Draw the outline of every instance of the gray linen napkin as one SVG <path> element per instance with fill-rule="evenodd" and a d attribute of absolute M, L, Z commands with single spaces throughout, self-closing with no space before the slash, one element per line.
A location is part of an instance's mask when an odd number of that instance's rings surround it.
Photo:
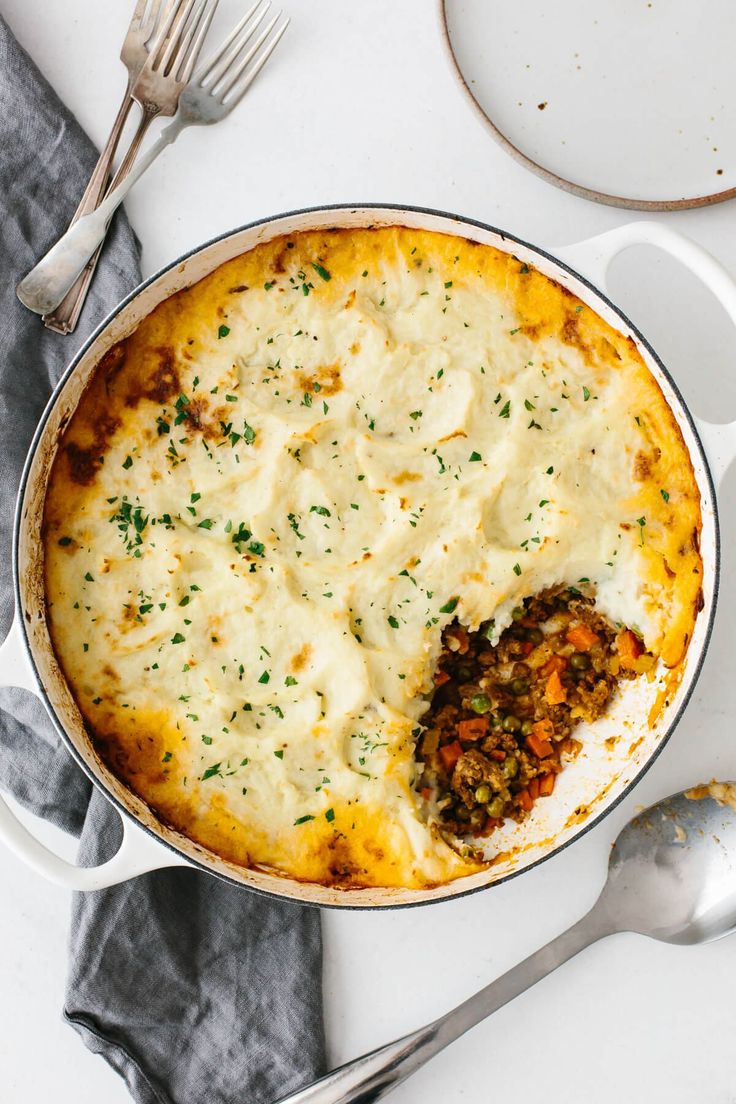
<path fill-rule="evenodd" d="M 124 1078 L 139 1104 L 250 1104 L 272 1101 L 324 1072 L 324 1044 L 321 1002 L 321 943 L 318 911 L 270 901 L 201 873 L 180 869 L 152 873 L 111 889 L 74 897 L 66 1015 L 91 1050 L 101 1054 Z M 76 338 L 63 337 L 45 329 L 14 297 L 15 282 L 52 243 L 68 222 L 95 161 L 94 148 L 0 19 L 0 500 L 0 639 L 5 635 L 12 616 L 10 541 L 14 501 L 24 456 L 48 395 L 77 346 L 140 277 L 135 239 L 125 219 L 118 217 L 104 254 Z M 79 862 L 93 865 L 114 853 L 120 834 L 118 815 L 75 765 L 36 699 L 22 691 L 1 691 L 0 696 L 0 784 L 34 812 L 80 836 Z"/>

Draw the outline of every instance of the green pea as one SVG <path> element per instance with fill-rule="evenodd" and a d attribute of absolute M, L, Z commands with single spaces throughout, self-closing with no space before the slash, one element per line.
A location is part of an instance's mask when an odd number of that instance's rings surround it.
<path fill-rule="evenodd" d="M 504 806 L 504 799 L 499 795 L 493 801 L 486 805 L 486 811 L 489 816 L 493 818 L 499 818 L 503 816 Z"/>
<path fill-rule="evenodd" d="M 512 733 L 519 731 L 521 727 L 521 722 L 518 717 L 511 714 L 504 717 L 502 724 L 502 727 L 505 732 Z"/>
<path fill-rule="evenodd" d="M 460 804 L 455 810 L 450 810 L 456 819 L 464 822 L 470 820 L 470 812 L 464 805 Z"/>
<path fill-rule="evenodd" d="M 579 653 L 575 652 L 570 658 L 570 666 L 574 669 L 580 671 L 586 671 L 590 666 L 590 658 L 584 653 Z"/>
<path fill-rule="evenodd" d="M 472 673 L 470 669 L 464 666 L 457 667 L 456 675 L 459 682 L 466 682 L 470 680 L 472 676 Z"/>
<path fill-rule="evenodd" d="M 530 683 L 528 679 L 524 678 L 516 678 L 511 681 L 510 686 L 511 691 L 516 697 L 526 693 L 529 689 Z"/>
<path fill-rule="evenodd" d="M 518 761 L 514 756 L 507 755 L 502 764 L 502 769 L 504 776 L 508 779 L 512 779 L 517 775 L 519 766 Z"/>
<path fill-rule="evenodd" d="M 541 644 L 544 640 L 544 634 L 541 629 L 535 628 L 527 629 L 527 639 L 536 646 Z"/>
<path fill-rule="evenodd" d="M 480 804 L 487 804 L 491 798 L 492 791 L 487 784 L 481 784 L 475 791 L 475 800 Z"/>
<path fill-rule="evenodd" d="M 477 714 L 487 714 L 492 708 L 492 704 L 489 698 L 484 694 L 477 694 L 472 697 L 470 701 L 470 709 Z"/>
<path fill-rule="evenodd" d="M 492 640 L 495 634 L 495 621 L 491 620 L 483 627 L 482 632 L 483 636 L 488 640 Z"/>
<path fill-rule="evenodd" d="M 521 728 L 521 732 L 522 736 L 527 736 L 531 734 L 533 730 L 533 724 L 530 720 L 526 720 L 522 722 Z"/>
<path fill-rule="evenodd" d="M 515 607 L 512 611 L 512 618 L 514 621 L 518 621 L 522 619 L 524 615 L 524 611 L 523 607 Z"/>

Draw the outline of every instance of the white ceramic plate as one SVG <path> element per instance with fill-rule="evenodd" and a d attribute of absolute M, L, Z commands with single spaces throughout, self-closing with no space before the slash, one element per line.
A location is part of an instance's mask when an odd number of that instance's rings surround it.
<path fill-rule="evenodd" d="M 736 68 L 733 63 L 733 44 L 736 39 L 736 5 L 725 0 L 617 0 L 605 4 L 581 0 L 525 0 L 513 4 L 497 0 L 438 0 L 449 53 L 460 81 L 493 133 L 512 155 L 553 183 L 603 203 L 642 209 L 669 209 L 713 203 L 736 195 Z"/>

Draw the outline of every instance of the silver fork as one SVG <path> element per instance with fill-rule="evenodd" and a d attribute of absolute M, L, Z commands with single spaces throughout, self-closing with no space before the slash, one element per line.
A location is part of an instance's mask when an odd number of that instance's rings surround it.
<path fill-rule="evenodd" d="M 156 117 L 174 115 L 178 104 L 178 99 L 195 63 L 219 0 L 138 0 L 132 21 L 121 52 L 121 57 L 129 72 L 128 87 L 108 142 L 72 222 L 97 207 L 107 187 L 111 163 L 124 125 L 134 101 L 141 107 L 141 119 L 124 158 L 110 184 L 111 189 L 121 181 L 130 169 L 146 131 Z M 54 313 L 45 314 L 43 320 L 48 327 L 63 333 L 70 333 L 75 327 L 99 257 L 99 248 Z M 185 55 L 188 65 L 174 63 Z"/>
<path fill-rule="evenodd" d="M 17 289 L 18 298 L 28 307 L 41 314 L 52 311 L 64 297 L 103 239 L 110 218 L 134 184 L 164 149 L 175 140 L 184 128 L 194 125 L 209 125 L 222 119 L 234 108 L 265 64 L 288 26 L 290 20 L 277 13 L 256 37 L 256 32 L 270 5 L 270 0 L 264 6 L 259 0 L 236 26 L 217 51 L 203 63 L 181 95 L 176 116 L 121 182 L 111 190 L 95 211 L 80 218 L 21 282 Z"/>

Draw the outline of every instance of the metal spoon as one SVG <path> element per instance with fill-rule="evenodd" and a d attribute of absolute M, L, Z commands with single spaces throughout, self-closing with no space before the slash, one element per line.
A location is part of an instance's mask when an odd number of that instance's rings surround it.
<path fill-rule="evenodd" d="M 606 884 L 592 909 L 576 924 L 460 1005 L 428 1025 L 343 1066 L 308 1087 L 282 1099 L 278 1104 L 367 1104 L 380 1099 L 442 1049 L 586 947 L 612 933 L 631 931 L 673 944 L 696 944 L 718 939 L 736 930 L 736 783 L 712 783 L 669 797 L 636 816 L 622 831 L 612 848 Z"/>

